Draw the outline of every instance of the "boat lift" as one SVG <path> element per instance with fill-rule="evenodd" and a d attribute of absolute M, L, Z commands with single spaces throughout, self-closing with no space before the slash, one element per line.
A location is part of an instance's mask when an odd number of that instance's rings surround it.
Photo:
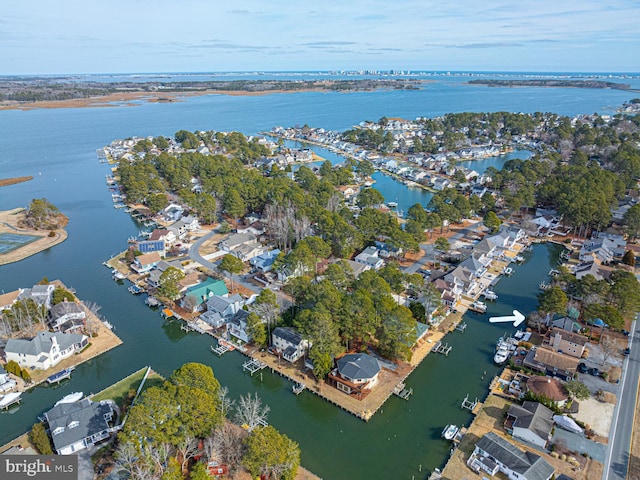
<path fill-rule="evenodd" d="M 434 352 L 444 354 L 445 356 L 449 356 L 448 355 L 452 349 L 452 346 L 449 346 L 447 343 L 443 344 L 439 340 L 434 346 L 432 350 Z"/>
<path fill-rule="evenodd" d="M 394 387 L 393 392 L 395 395 L 403 399 L 408 400 L 410 396 L 411 396 L 413 392 L 413 391 L 412 387 L 407 389 L 405 384 L 404 383 L 400 383 Z"/>
<path fill-rule="evenodd" d="M 253 374 L 265 368 L 266 368 L 267 364 L 260 361 L 256 359 L 251 359 L 244 363 L 243 364 L 243 371 L 248 371 L 253 377 Z"/>
<path fill-rule="evenodd" d="M 466 409 L 470 411 L 473 411 L 478 404 L 479 402 L 478 398 L 476 397 L 474 401 L 470 401 L 469 398 L 468 394 L 467 394 L 462 402 L 461 407 L 462 409 Z"/>

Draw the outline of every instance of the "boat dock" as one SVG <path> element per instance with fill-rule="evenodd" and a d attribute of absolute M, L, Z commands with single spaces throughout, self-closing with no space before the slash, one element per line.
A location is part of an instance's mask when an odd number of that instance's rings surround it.
<path fill-rule="evenodd" d="M 149 306 L 150 307 L 156 307 L 160 305 L 160 301 L 154 297 L 152 296 L 150 296 L 145 299 L 145 304 Z"/>
<path fill-rule="evenodd" d="M 411 396 L 413 392 L 412 388 L 407 389 L 405 384 L 404 383 L 400 383 L 393 389 L 393 393 L 397 396 L 403 399 L 408 400 L 410 396 Z"/>
<path fill-rule="evenodd" d="M 468 394 L 467 394 L 461 404 L 461 409 L 466 409 L 472 412 L 476 409 L 476 407 L 479 403 L 479 401 L 477 397 L 476 397 L 474 401 L 469 400 L 469 398 Z"/>
<path fill-rule="evenodd" d="M 128 291 L 134 295 L 137 295 L 143 293 L 145 290 L 137 285 L 134 284 L 128 287 Z"/>
<path fill-rule="evenodd" d="M 206 334 L 207 332 L 195 323 L 193 322 L 185 322 L 180 325 L 181 330 L 182 330 L 186 332 L 195 331 L 202 334 Z"/>
<path fill-rule="evenodd" d="M 252 359 L 247 361 L 243 363 L 243 371 L 248 371 L 253 377 L 253 374 L 257 372 L 266 368 L 267 364 L 260 361 L 252 358 Z"/>
<path fill-rule="evenodd" d="M 295 395 L 299 395 L 301 393 L 306 389 L 306 385 L 302 383 L 297 383 L 293 385 L 292 390 Z"/>
<path fill-rule="evenodd" d="M 458 323 L 455 327 L 455 330 L 462 332 L 463 332 L 466 330 L 467 326 L 466 322 L 460 322 L 462 323 Z"/>
<path fill-rule="evenodd" d="M 218 343 L 218 344 L 215 348 L 212 344 L 210 348 L 212 352 L 219 356 L 221 356 L 226 352 L 234 350 L 234 347 L 227 343 L 222 341 L 219 338 Z"/>
<path fill-rule="evenodd" d="M 21 402 L 21 392 L 13 392 L 15 393 L 10 393 L 0 398 L 0 409 L 7 410 L 12 406 Z"/>
<path fill-rule="evenodd" d="M 452 349 L 452 346 L 450 346 L 446 343 L 444 344 L 440 341 L 439 341 L 433 346 L 432 350 L 433 352 L 443 354 L 448 357 L 448 355 Z"/>
<path fill-rule="evenodd" d="M 50 384 L 56 383 L 60 383 L 63 380 L 70 378 L 71 374 L 74 369 L 74 367 L 70 367 L 68 368 L 60 371 L 46 378 L 46 381 Z"/>

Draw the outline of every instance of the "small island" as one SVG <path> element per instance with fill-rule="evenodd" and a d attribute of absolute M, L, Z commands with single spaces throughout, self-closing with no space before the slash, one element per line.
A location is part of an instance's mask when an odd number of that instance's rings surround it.
<path fill-rule="evenodd" d="M 67 237 L 66 226 L 69 218 L 59 212 L 57 208 L 44 198 L 33 200 L 27 209 L 19 208 L 0 212 L 0 265 L 16 262 L 63 242 Z"/>
<path fill-rule="evenodd" d="M 580 80 L 558 79 L 475 79 L 468 82 L 473 85 L 482 85 L 492 87 L 544 87 L 577 88 L 613 89 L 624 90 L 630 90 L 630 85 L 621 83 L 596 80 Z"/>

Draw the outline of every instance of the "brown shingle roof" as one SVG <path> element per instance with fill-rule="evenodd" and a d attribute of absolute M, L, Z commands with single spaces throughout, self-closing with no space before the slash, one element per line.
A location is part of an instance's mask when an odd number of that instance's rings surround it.
<path fill-rule="evenodd" d="M 579 359 L 544 348 L 540 347 L 536 349 L 534 360 L 552 368 L 556 368 L 559 370 L 563 370 L 574 373 L 576 371 Z"/>
<path fill-rule="evenodd" d="M 552 336 L 558 333 L 561 335 L 562 339 L 568 342 L 583 346 L 588 342 L 588 338 L 586 336 L 571 332 L 556 328 L 552 328 Z"/>
<path fill-rule="evenodd" d="M 527 382 L 527 387 L 533 394 L 542 395 L 554 401 L 559 402 L 563 401 L 567 399 L 567 395 L 564 390 L 560 381 L 555 378 L 538 376 L 531 376 Z"/>

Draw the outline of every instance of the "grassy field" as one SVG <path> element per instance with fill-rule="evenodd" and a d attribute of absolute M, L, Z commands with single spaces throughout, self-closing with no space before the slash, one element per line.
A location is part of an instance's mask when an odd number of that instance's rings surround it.
<path fill-rule="evenodd" d="M 118 405 L 122 405 L 125 398 L 127 398 L 129 391 L 137 391 L 141 383 L 147 369 L 146 366 L 93 396 L 92 400 L 96 402 L 109 399 L 114 401 Z M 146 382 L 144 389 L 161 384 L 164 380 L 161 376 L 151 370 Z"/>

